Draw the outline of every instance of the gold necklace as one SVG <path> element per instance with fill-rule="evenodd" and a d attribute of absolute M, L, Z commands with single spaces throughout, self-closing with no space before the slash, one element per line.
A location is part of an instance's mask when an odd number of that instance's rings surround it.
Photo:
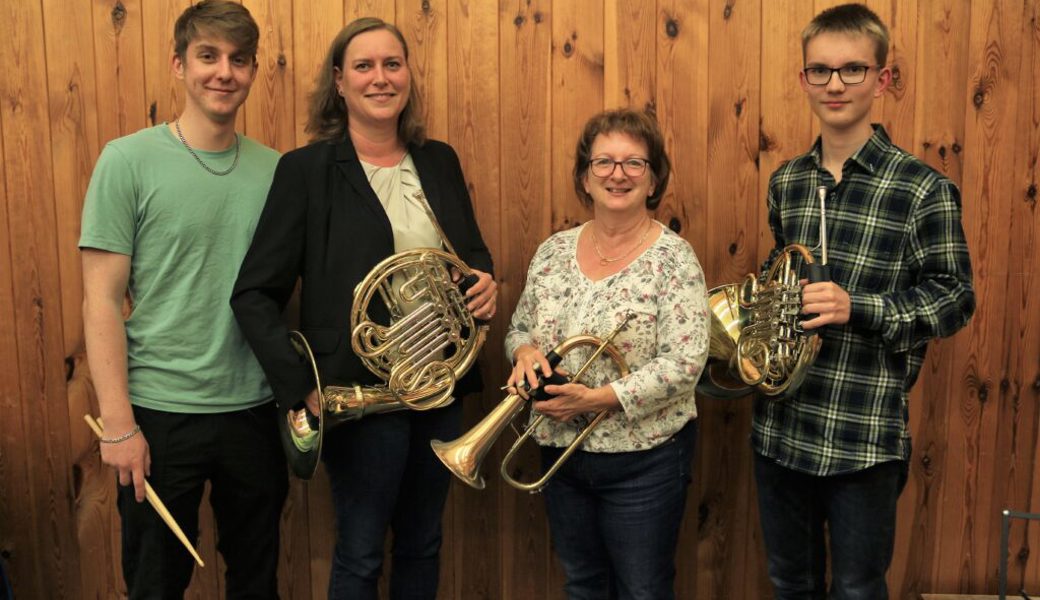
<path fill-rule="evenodd" d="M 637 248 L 643 245 L 651 228 L 652 221 L 650 221 L 644 231 L 638 242 L 623 253 L 615 257 L 608 257 L 604 255 L 599 246 L 594 227 L 590 230 L 592 238 L 594 249 L 600 260 L 600 265 L 604 266 L 621 260 L 633 252 Z"/>

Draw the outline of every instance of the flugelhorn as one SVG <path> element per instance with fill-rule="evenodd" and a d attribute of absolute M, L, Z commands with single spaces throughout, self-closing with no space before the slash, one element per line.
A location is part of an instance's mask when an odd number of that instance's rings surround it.
<path fill-rule="evenodd" d="M 821 337 L 802 328 L 800 268 L 804 266 L 809 282 L 828 281 L 825 207 L 826 187 L 817 188 L 820 210 L 820 232 L 821 262 L 816 263 L 810 250 L 801 244 L 789 244 L 773 259 L 762 283 L 750 272 L 741 283 L 719 286 L 708 291 L 711 324 L 708 362 L 696 390 L 706 395 L 721 398 L 730 398 L 744 395 L 755 389 L 767 396 L 777 396 L 800 386 L 821 347 Z"/>
<path fill-rule="evenodd" d="M 431 446 L 435 454 L 454 475 L 471 487 L 482 490 L 486 483 L 480 472 L 481 465 L 487 453 L 495 442 L 527 404 L 527 400 L 517 393 L 509 395 L 475 426 L 456 440 L 448 442 L 433 440 Z M 559 384 L 579 380 L 598 357 L 604 353 L 613 360 L 622 378 L 630 372 L 622 353 L 611 343 L 635 316 L 631 311 L 624 315 L 622 322 L 604 339 L 589 335 L 573 336 L 563 341 L 545 356 L 553 372 L 539 375 L 539 385 L 530 395 L 537 400 L 550 398 L 544 391 L 544 384 Z M 509 465 L 515 455 L 546 416 L 538 415 L 516 441 L 501 463 L 500 473 L 506 483 L 517 489 L 537 493 L 610 412 L 604 411 L 597 414 L 577 435 L 575 439 L 541 478 L 529 483 L 517 481 L 509 473 Z M 554 371 L 564 356 L 578 347 L 593 347 L 594 351 L 573 376 L 565 377 Z"/>
<path fill-rule="evenodd" d="M 391 255 L 374 267 L 355 289 L 350 317 L 352 349 L 368 370 L 386 383 L 378 385 L 324 385 L 317 361 L 305 336 L 299 331 L 290 332 L 290 341 L 311 366 L 320 404 L 319 415 L 314 415 L 301 403 L 287 410 L 279 420 L 282 441 L 290 466 L 299 478 L 310 479 L 317 467 L 325 431 L 331 427 L 369 415 L 405 409 L 430 410 L 451 404 L 455 384 L 473 365 L 487 336 L 488 325 L 476 320 L 466 307 L 465 292 L 478 278 L 458 256 L 419 191 L 415 197 L 424 208 L 447 251 L 434 248 L 416 248 Z M 380 301 L 389 315 L 389 323 L 378 323 L 369 316 L 369 307 Z M 459 285 L 453 281 L 454 272 L 461 277 Z"/>

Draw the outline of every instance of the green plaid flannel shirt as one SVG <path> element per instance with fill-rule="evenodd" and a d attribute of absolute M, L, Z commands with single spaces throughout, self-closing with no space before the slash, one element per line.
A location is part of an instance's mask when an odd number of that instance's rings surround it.
<path fill-rule="evenodd" d="M 908 393 L 917 378 L 930 339 L 951 335 L 966 324 L 975 308 L 970 259 L 961 223 L 960 195 L 956 185 L 920 160 L 893 145 L 882 126 L 876 124 L 872 138 L 844 164 L 840 184 L 822 167 L 820 140 L 809 152 L 782 165 L 771 177 L 768 193 L 769 223 L 777 244 L 765 265 L 787 244 L 799 243 L 813 249 L 819 242 L 819 207 L 816 190 L 822 184 L 829 189 L 826 208 L 829 262 L 832 280 L 850 293 L 851 318 L 846 325 L 828 325 L 821 329 L 822 346 L 801 387 L 781 399 L 756 398 L 752 438 L 755 451 L 790 469 L 822 477 L 857 471 L 886 461 L 909 460 Z"/>

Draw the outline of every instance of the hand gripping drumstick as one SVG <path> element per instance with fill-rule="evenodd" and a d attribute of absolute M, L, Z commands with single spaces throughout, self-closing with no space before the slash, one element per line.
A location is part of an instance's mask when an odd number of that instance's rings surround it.
<path fill-rule="evenodd" d="M 178 524 L 160 499 L 154 491 L 150 484 L 145 479 L 146 498 L 151 505 L 170 529 L 181 542 L 196 561 L 200 567 L 205 567 L 203 561 Z M 83 418 L 99 439 L 103 439 L 103 423 L 87 414 Z"/>

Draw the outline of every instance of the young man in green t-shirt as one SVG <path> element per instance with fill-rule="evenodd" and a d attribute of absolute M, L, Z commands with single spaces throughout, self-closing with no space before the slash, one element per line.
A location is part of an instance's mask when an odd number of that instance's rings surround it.
<path fill-rule="evenodd" d="M 105 428 L 101 458 L 118 472 L 124 578 L 131 598 L 182 597 L 192 575 L 193 560 L 149 505 L 142 503 L 146 476 L 191 540 L 198 536 L 198 509 L 206 480 L 210 481 L 219 550 L 227 563 L 227 597 L 275 598 L 280 513 L 287 491 L 287 471 L 278 439 L 271 393 L 259 365 L 236 326 L 228 301 L 243 256 L 251 240 L 279 156 L 276 152 L 235 132 L 235 118 L 255 79 L 259 29 L 246 8 L 232 1 L 205 0 L 185 10 L 175 24 L 171 69 L 185 89 L 185 107 L 174 123 L 165 123 L 110 142 L 99 157 L 86 197 L 80 242 L 84 277 L 84 326 L 89 360 Z M 128 290 L 134 307 L 124 321 L 123 303 Z"/>

